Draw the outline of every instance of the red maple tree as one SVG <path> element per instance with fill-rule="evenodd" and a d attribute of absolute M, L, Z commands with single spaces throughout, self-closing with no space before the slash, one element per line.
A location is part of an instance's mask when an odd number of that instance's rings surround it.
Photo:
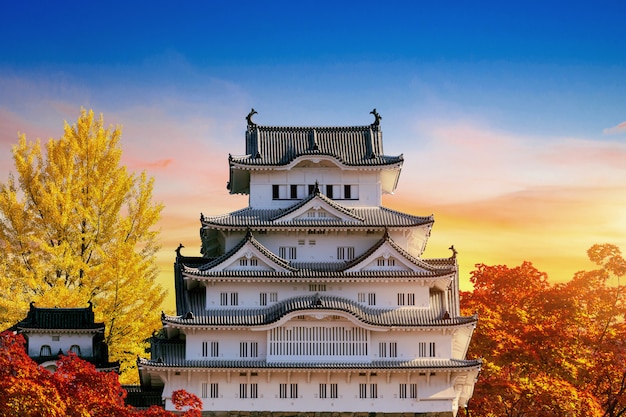
<path fill-rule="evenodd" d="M 471 343 L 469 357 L 483 357 L 484 364 L 467 411 L 472 417 L 573 416 L 617 417 L 626 414 L 626 291 L 619 279 L 626 274 L 626 264 L 617 246 L 608 245 L 593 245 L 588 252 L 589 259 L 601 267 L 596 270 L 578 272 L 569 282 L 554 284 L 549 282 L 545 273 L 539 271 L 528 261 L 517 267 L 478 265 L 471 275 L 474 291 L 462 293 L 462 303 L 465 313 L 479 313 L 479 323 Z"/>
<path fill-rule="evenodd" d="M 146 410 L 138 410 L 125 404 L 126 392 L 119 383 L 117 373 L 97 371 L 94 365 L 81 359 L 72 353 L 57 360 L 57 370 L 53 373 L 39 366 L 26 354 L 24 338 L 11 332 L 2 332 L 0 336 L 0 417 L 18 416 L 31 417 L 96 417 L 113 416 L 120 417 L 172 417 L 176 415 L 159 407 L 154 406 Z M 183 390 L 173 391 L 172 402 L 176 409 L 183 412 L 183 417 L 197 417 L 201 415 L 202 403 L 198 397 Z"/>

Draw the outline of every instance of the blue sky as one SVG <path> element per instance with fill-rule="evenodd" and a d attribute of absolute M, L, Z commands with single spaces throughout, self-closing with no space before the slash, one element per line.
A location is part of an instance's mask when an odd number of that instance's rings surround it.
<path fill-rule="evenodd" d="M 244 117 L 252 106 L 259 112 L 254 121 L 270 125 L 369 125 L 374 106 L 381 113 L 386 153 L 406 155 L 397 195 L 386 199 L 384 204 L 418 214 L 435 214 L 437 221 L 429 249 L 439 257 L 452 242 L 459 250 L 466 276 L 476 262 L 515 264 L 528 259 L 557 279 L 567 279 L 583 264 L 586 249 L 593 243 L 612 242 L 626 249 L 626 115 L 626 3 L 622 1 L 578 2 L 411 2 L 407 1 L 227 2 L 20 2 L 4 2 L 0 10 L 0 182 L 11 170 L 10 149 L 20 130 L 30 139 L 60 136 L 64 121 L 75 122 L 81 106 L 104 114 L 105 122 L 124 125 L 123 144 L 127 165 L 156 177 L 155 197 L 166 204 L 162 224 L 164 266 L 171 264 L 171 252 L 182 240 L 191 255 L 197 242 L 198 213 L 216 214 L 242 207 L 247 200 L 226 195 L 227 155 L 243 152 Z"/>

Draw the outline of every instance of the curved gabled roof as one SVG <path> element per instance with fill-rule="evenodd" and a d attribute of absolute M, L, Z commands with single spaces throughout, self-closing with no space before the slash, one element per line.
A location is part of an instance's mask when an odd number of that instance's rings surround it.
<path fill-rule="evenodd" d="M 295 312 L 315 310 L 340 311 L 350 314 L 362 323 L 375 326 L 386 327 L 409 327 L 456 326 L 477 322 L 477 316 L 462 317 L 451 317 L 444 309 L 443 293 L 439 291 L 432 291 L 431 296 L 430 308 L 382 309 L 370 308 L 354 301 L 343 297 L 316 294 L 289 298 L 267 307 L 263 307 L 247 309 L 222 309 L 204 310 L 203 291 L 196 291 L 190 298 L 195 295 L 196 300 L 190 300 L 192 312 L 179 316 L 162 315 L 162 323 L 183 326 L 222 326 L 226 327 L 237 326 L 260 326 L 275 323 L 288 314 Z"/>
<path fill-rule="evenodd" d="M 251 245 L 265 256 L 269 260 L 278 266 L 289 271 L 296 271 L 296 268 L 291 267 L 288 261 L 274 254 L 254 238 L 249 231 L 243 239 L 229 251 L 222 255 L 197 268 L 198 271 L 207 271 L 217 266 L 231 257 L 247 244 Z"/>
<path fill-rule="evenodd" d="M 360 227 L 369 228 L 396 228 L 415 227 L 434 224 L 434 216 L 415 216 L 397 211 L 384 207 L 363 207 L 347 208 L 340 205 L 324 196 L 320 195 L 320 198 L 333 203 L 333 207 L 340 207 L 341 211 L 357 219 L 363 220 L 359 223 L 339 221 L 335 219 L 304 218 L 291 222 L 276 222 L 275 220 L 303 206 L 304 199 L 285 209 L 257 209 L 249 207 L 219 216 L 201 216 L 201 223 L 203 228 L 220 228 L 237 230 L 256 229 L 264 230 L 274 228 L 296 228 L 309 227 L 334 229 L 347 227 L 352 229 Z"/>
<path fill-rule="evenodd" d="M 262 126 L 254 124 L 250 124 L 246 133 L 246 155 L 229 157 L 229 165 L 251 166 L 286 166 L 300 156 L 330 156 L 347 166 L 361 166 L 368 167 L 400 164 L 404 161 L 402 155 L 396 156 L 388 156 L 384 154 L 382 140 L 382 132 L 378 124 L 360 126 L 326 127 L 290 127 Z"/>
<path fill-rule="evenodd" d="M 422 371 L 465 371 L 481 369 L 482 360 L 424 358 L 409 360 L 376 360 L 368 362 L 314 362 L 310 361 L 290 362 L 285 361 L 275 362 L 269 362 L 265 360 L 246 360 L 242 359 L 224 360 L 207 359 L 203 360 L 185 360 L 185 340 L 172 343 L 164 339 L 159 339 L 152 342 L 152 359 L 138 358 L 138 365 L 159 368 L 213 368 L 252 370 L 277 369 L 295 369 L 304 371 L 312 369 L 341 370 L 347 370 L 351 369 L 358 370 L 412 369 Z"/>
<path fill-rule="evenodd" d="M 310 195 L 299 202 L 285 209 L 279 211 L 279 213 L 269 219 L 274 222 L 287 216 L 310 204 L 313 200 L 318 200 L 326 204 L 331 208 L 353 219 L 362 223 L 366 219 L 354 213 L 354 209 L 351 209 L 338 204 L 326 196 L 321 194 L 317 183 L 316 183 L 313 191 Z M 303 219 L 298 219 L 293 221 L 303 222 Z"/>
<path fill-rule="evenodd" d="M 104 330 L 105 326 L 103 322 L 95 322 L 93 310 L 91 302 L 86 308 L 41 308 L 35 307 L 34 303 L 31 303 L 27 317 L 14 326 L 19 329 L 53 329 L 58 330 L 62 329 L 73 330 Z"/>
<path fill-rule="evenodd" d="M 416 266 L 432 273 L 442 273 L 447 274 L 455 272 L 456 269 L 454 264 L 446 264 L 439 262 L 435 264 L 431 264 L 425 261 L 415 257 L 403 249 L 390 238 L 389 234 L 385 232 L 384 236 L 379 241 L 363 254 L 347 263 L 343 270 L 349 270 L 365 260 L 380 248 L 386 244 L 401 255 L 404 258 Z"/>

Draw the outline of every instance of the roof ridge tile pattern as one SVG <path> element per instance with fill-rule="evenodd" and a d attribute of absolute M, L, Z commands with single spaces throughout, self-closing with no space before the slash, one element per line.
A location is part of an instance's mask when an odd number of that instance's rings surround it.
<path fill-rule="evenodd" d="M 290 127 L 260 126 L 255 124 L 246 131 L 246 156 L 230 156 L 230 162 L 250 166 L 285 166 L 301 156 L 330 156 L 349 166 L 381 166 L 402 163 L 403 156 L 390 156 L 384 155 L 382 143 L 382 131 L 376 126 L 314 127 Z"/>
<path fill-rule="evenodd" d="M 301 207 L 306 203 L 302 200 L 285 209 L 256 209 L 252 207 L 248 207 L 226 214 L 214 216 L 201 216 L 202 227 L 219 227 L 236 229 L 275 228 L 327 227 L 331 228 L 344 227 L 355 228 L 354 222 L 348 222 L 338 221 L 334 219 L 306 218 L 293 223 L 274 223 L 275 220 Z M 333 207 L 357 219 L 363 219 L 362 224 L 357 226 L 382 228 L 407 227 L 413 227 L 431 224 L 435 221 L 433 216 L 415 216 L 384 207 L 361 207 L 347 208 L 340 205 L 324 196 L 320 195 L 323 200 L 333 204 Z"/>
<path fill-rule="evenodd" d="M 162 315 L 162 322 L 184 326 L 259 326 L 275 323 L 288 314 L 301 311 L 322 310 L 342 311 L 351 315 L 361 322 L 370 325 L 385 327 L 397 327 L 456 326 L 477 322 L 477 316 L 450 316 L 444 309 L 444 294 L 439 291 L 431 291 L 430 300 L 430 308 L 405 308 L 383 309 L 366 307 L 352 300 L 343 297 L 322 295 L 318 294 L 288 298 L 270 306 L 246 309 L 242 308 L 215 309 L 211 310 L 204 309 L 206 296 L 205 291 L 189 292 L 191 313 L 178 316 Z"/>

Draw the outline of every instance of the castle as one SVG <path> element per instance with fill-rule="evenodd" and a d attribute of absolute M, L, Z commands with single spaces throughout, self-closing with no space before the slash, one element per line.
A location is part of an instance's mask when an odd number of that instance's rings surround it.
<path fill-rule="evenodd" d="M 470 398 L 482 363 L 465 358 L 478 317 L 461 315 L 456 251 L 448 258 L 427 259 L 422 256 L 435 219 L 431 216 L 416 216 L 382 207 L 382 196 L 396 189 L 404 157 L 384 154 L 379 114 L 375 111 L 372 125 L 340 127 L 274 127 L 255 124 L 252 110 L 247 118 L 244 155 L 229 155 L 229 193 L 249 195 L 249 207 L 218 216 L 201 216 L 201 257 L 183 256 L 178 248 L 175 264 L 176 315 L 162 315 L 163 330 L 151 340 L 150 357 L 138 360 L 142 389 L 161 391 L 167 409 L 174 409 L 169 399 L 173 390 L 184 389 L 201 397 L 208 415 L 246 414 L 251 415 L 372 415 L 455 416 Z"/>

